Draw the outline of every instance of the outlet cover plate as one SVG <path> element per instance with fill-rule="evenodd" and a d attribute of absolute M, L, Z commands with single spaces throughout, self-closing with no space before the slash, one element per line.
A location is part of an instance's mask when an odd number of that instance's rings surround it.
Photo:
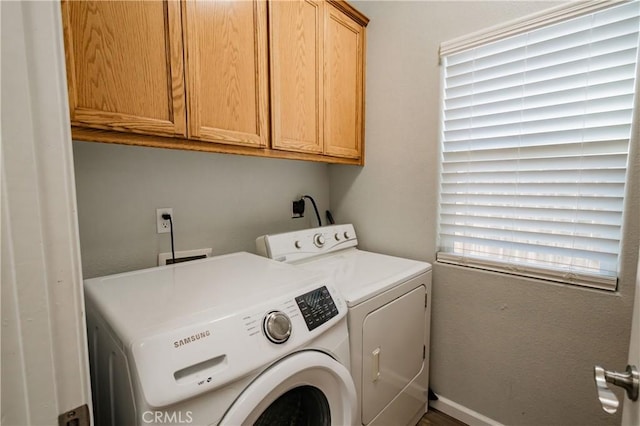
<path fill-rule="evenodd" d="M 171 215 L 172 221 L 176 220 L 173 214 L 173 208 L 157 208 L 156 213 L 157 233 L 169 233 L 171 230 L 171 224 L 169 220 L 164 220 L 162 217 L 163 214 L 167 213 Z"/>

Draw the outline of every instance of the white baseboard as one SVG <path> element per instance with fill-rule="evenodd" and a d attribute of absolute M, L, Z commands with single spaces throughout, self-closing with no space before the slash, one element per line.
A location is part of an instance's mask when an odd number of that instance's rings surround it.
<path fill-rule="evenodd" d="M 470 409 L 444 397 L 438 395 L 438 401 L 429 401 L 429 406 L 471 426 L 505 426 L 496 421 Z"/>

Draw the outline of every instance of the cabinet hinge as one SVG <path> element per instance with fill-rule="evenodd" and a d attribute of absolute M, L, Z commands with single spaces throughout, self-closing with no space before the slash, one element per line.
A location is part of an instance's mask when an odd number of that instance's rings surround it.
<path fill-rule="evenodd" d="M 58 416 L 58 426 L 90 426 L 90 415 L 88 406 L 89 405 L 85 404 L 81 406 L 63 413 Z"/>
<path fill-rule="evenodd" d="M 426 359 L 426 347 L 427 346 L 423 345 L 423 360 Z"/>
<path fill-rule="evenodd" d="M 428 305 L 428 295 L 429 294 L 425 293 L 425 309 Z"/>

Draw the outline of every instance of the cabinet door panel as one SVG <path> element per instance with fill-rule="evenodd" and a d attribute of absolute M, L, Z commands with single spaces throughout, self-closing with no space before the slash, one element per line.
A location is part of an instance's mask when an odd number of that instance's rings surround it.
<path fill-rule="evenodd" d="M 272 111 L 273 139 L 272 144 L 274 148 L 305 152 L 323 153 L 323 79 L 322 75 L 323 63 L 323 51 L 324 3 L 317 1 L 275 1 L 270 3 L 271 86 L 272 90 L 271 105 Z"/>
<path fill-rule="evenodd" d="M 266 3 L 262 1 L 223 1 L 189 0 L 184 3 L 184 21 L 188 109 L 189 121 L 189 137 L 202 140 L 256 146 L 266 146 L 268 138 L 268 111 L 266 13 Z"/>
<path fill-rule="evenodd" d="M 328 7 L 325 38 L 325 154 L 353 158 L 359 158 L 361 154 L 363 127 L 363 96 L 364 88 L 363 84 L 364 68 L 364 28 L 356 24 L 342 12 L 332 7 Z"/>
<path fill-rule="evenodd" d="M 186 136 L 181 24 L 179 3 L 172 1 L 137 2 L 127 1 L 63 1 L 62 6 L 71 120 L 73 125 L 168 136 L 177 135 Z"/>

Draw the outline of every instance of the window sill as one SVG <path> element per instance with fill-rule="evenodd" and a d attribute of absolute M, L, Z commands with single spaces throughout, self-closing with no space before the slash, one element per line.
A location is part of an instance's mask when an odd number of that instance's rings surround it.
<path fill-rule="evenodd" d="M 468 257 L 444 252 L 439 252 L 436 259 L 438 263 L 460 266 L 482 270 L 547 281 L 614 292 L 617 290 L 617 278 L 613 278 L 543 268 L 535 267 L 528 265 L 520 265 L 503 263 L 484 259 Z"/>

